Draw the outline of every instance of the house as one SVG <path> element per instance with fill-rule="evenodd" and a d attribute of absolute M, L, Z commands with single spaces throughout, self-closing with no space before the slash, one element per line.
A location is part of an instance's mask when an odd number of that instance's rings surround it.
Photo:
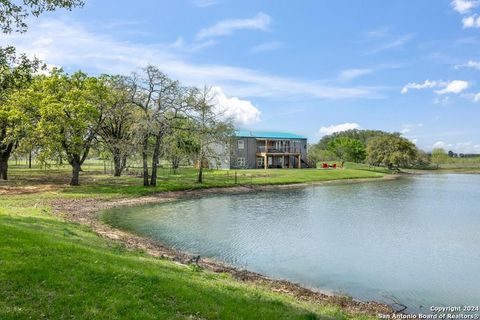
<path fill-rule="evenodd" d="M 308 167 L 306 162 L 307 148 L 307 139 L 302 136 L 290 133 L 276 132 L 246 131 L 236 131 L 229 147 L 225 146 L 217 145 L 217 153 L 219 156 L 214 167 L 228 169 L 249 169 L 260 168 L 264 169 L 273 168 L 303 168 Z"/>

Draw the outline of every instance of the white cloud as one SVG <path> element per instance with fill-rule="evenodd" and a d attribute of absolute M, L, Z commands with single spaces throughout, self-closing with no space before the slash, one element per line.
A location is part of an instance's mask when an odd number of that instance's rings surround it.
<path fill-rule="evenodd" d="M 53 70 L 56 69 L 60 69 L 60 67 L 56 65 L 49 64 L 45 64 L 44 68 L 37 70 L 36 74 L 39 75 L 50 75 Z"/>
<path fill-rule="evenodd" d="M 278 49 L 282 47 L 283 45 L 283 43 L 279 41 L 273 41 L 269 42 L 263 43 L 253 46 L 251 49 L 251 52 L 257 53 L 270 51 Z"/>
<path fill-rule="evenodd" d="M 391 49 L 400 48 L 404 46 L 406 44 L 413 38 L 413 34 L 405 34 L 407 35 L 403 35 L 396 38 L 391 41 L 377 47 L 367 52 L 367 54 L 375 54 L 380 52 L 383 51 Z"/>
<path fill-rule="evenodd" d="M 458 80 L 454 80 L 452 81 L 446 85 L 446 87 L 440 90 L 436 90 L 435 93 L 440 94 L 445 94 L 452 93 L 457 94 L 463 91 L 468 88 L 469 84 L 467 81 Z"/>
<path fill-rule="evenodd" d="M 478 1 L 466 0 L 452 0 L 451 5 L 455 11 L 459 12 L 459 13 L 463 14 L 468 12 L 475 7 L 478 6 L 479 2 Z"/>
<path fill-rule="evenodd" d="M 474 15 L 466 17 L 465 16 L 462 20 L 463 28 L 480 28 L 480 16 Z"/>
<path fill-rule="evenodd" d="M 433 144 L 432 149 L 444 149 L 448 146 L 447 145 L 445 142 L 441 141 L 437 141 L 437 142 Z"/>
<path fill-rule="evenodd" d="M 475 69 L 480 70 L 480 63 L 479 61 L 475 61 L 471 60 L 466 63 L 467 64 L 455 65 L 456 70 L 457 69 L 462 68 L 462 67 L 471 68 Z"/>
<path fill-rule="evenodd" d="M 47 21 L 30 30 L 27 34 L 17 35 L 8 35 L 0 39 L 17 47 L 19 52 L 33 53 L 43 57 L 49 63 L 66 66 L 80 66 L 101 72 L 126 74 L 137 68 L 150 64 L 154 64 L 173 77 L 189 85 L 202 85 L 206 84 L 219 85 L 229 94 L 240 96 L 290 96 L 301 95 L 316 98 L 346 98 L 370 96 L 376 94 L 371 88 L 347 88 L 322 85 L 312 82 L 301 81 L 263 73 L 253 70 L 222 65 L 192 64 L 180 59 L 172 48 L 171 44 L 145 45 L 118 41 L 107 36 L 92 33 L 79 25 L 57 21 Z M 54 40 L 46 45 L 34 44 L 35 40 L 46 35 Z"/>
<path fill-rule="evenodd" d="M 364 75 L 372 73 L 372 70 L 370 69 L 357 69 L 353 68 L 355 69 L 350 69 L 342 70 L 339 75 L 339 79 L 346 81 L 351 80 Z"/>
<path fill-rule="evenodd" d="M 216 86 L 211 88 L 213 96 L 212 99 L 218 113 L 222 114 L 223 117 L 230 119 L 236 124 L 240 126 L 246 125 L 260 121 L 260 117 L 261 113 L 259 109 L 253 105 L 250 101 L 244 100 L 237 97 L 227 97 L 223 91 L 221 87 Z"/>
<path fill-rule="evenodd" d="M 200 50 L 214 45 L 217 44 L 217 41 L 213 40 L 199 41 L 188 44 L 182 37 L 180 37 L 172 43 L 166 48 L 169 49 L 186 52 L 191 53 L 196 52 Z"/>
<path fill-rule="evenodd" d="M 340 132 L 349 130 L 354 129 L 359 129 L 361 128 L 359 124 L 357 123 L 344 123 L 342 124 L 333 125 L 327 126 L 323 126 L 318 130 L 317 135 L 320 136 L 328 135 L 332 134 L 336 132 Z"/>
<path fill-rule="evenodd" d="M 59 20 L 52 20 L 41 18 L 38 23 L 25 34 L 13 34 L 0 37 L 0 45 L 14 45 L 19 52 L 35 55 L 47 63 L 65 67 L 80 68 L 88 72 L 128 74 L 133 71 L 151 64 L 158 66 L 162 71 L 185 84 L 198 86 L 209 85 L 221 86 L 225 94 L 240 97 L 305 97 L 319 99 L 376 98 L 382 88 L 368 87 L 350 87 L 328 85 L 326 81 L 308 81 L 284 77 L 244 68 L 225 65 L 191 63 L 185 57 L 185 50 L 179 48 L 187 46 L 177 39 L 174 43 L 146 44 L 117 40 L 111 36 L 99 33 L 94 33 L 81 24 Z M 37 41 L 42 38 L 49 39 L 48 41 Z"/>
<path fill-rule="evenodd" d="M 438 84 L 438 82 L 436 81 L 431 81 L 427 79 L 423 84 L 415 83 L 409 83 L 402 88 L 401 92 L 402 94 L 406 94 L 410 89 L 423 89 L 436 87 Z"/>
<path fill-rule="evenodd" d="M 220 0 L 193 0 L 193 4 L 198 7 L 203 8 L 209 7 L 220 3 L 222 1 Z"/>
<path fill-rule="evenodd" d="M 210 27 L 200 30 L 197 36 L 198 39 L 202 39 L 210 37 L 215 37 L 229 35 L 238 30 L 256 30 L 267 31 L 269 26 L 271 22 L 271 18 L 267 14 L 260 12 L 256 16 L 252 18 L 242 19 L 234 19 L 224 20 L 217 23 Z"/>
<path fill-rule="evenodd" d="M 451 150 L 456 153 L 473 154 L 480 154 L 480 144 L 476 143 L 469 142 L 447 143 L 443 141 L 438 141 L 432 145 L 432 149 L 441 148 L 447 150 L 445 151 Z"/>
<path fill-rule="evenodd" d="M 390 30 L 390 27 L 386 26 L 388 27 L 378 28 L 380 29 L 371 30 L 365 33 L 365 36 L 368 38 L 380 38 L 384 37 L 388 35 Z"/>
<path fill-rule="evenodd" d="M 433 101 L 434 104 L 439 104 L 446 105 L 448 104 L 450 100 L 449 96 L 445 96 L 440 98 L 435 98 Z"/>
<path fill-rule="evenodd" d="M 473 99 L 475 103 L 476 102 L 480 102 L 480 92 L 475 94 Z"/>
<path fill-rule="evenodd" d="M 402 88 L 401 93 L 406 94 L 409 90 L 414 89 L 421 90 L 419 89 L 438 88 L 442 88 L 439 90 L 437 90 L 434 92 L 440 95 L 451 93 L 456 94 L 460 93 L 469 87 L 469 83 L 467 81 L 459 80 L 454 80 L 450 82 L 440 81 L 433 81 L 427 80 L 423 83 L 409 83 Z"/>
<path fill-rule="evenodd" d="M 405 134 L 409 133 L 416 128 L 424 127 L 422 123 L 418 123 L 416 124 L 405 124 L 403 125 L 401 131 L 400 129 L 400 133 Z"/>

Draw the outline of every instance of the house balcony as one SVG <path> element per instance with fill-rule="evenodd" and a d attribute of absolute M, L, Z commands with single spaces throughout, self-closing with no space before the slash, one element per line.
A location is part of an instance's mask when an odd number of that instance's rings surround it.
<path fill-rule="evenodd" d="M 266 154 L 264 153 L 271 154 L 300 154 L 301 152 L 300 147 L 280 147 L 266 146 L 268 147 L 262 146 L 257 146 L 257 153 L 260 154 Z"/>

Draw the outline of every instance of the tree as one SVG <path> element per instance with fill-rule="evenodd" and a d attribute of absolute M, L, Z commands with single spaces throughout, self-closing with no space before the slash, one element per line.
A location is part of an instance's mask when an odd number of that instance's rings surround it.
<path fill-rule="evenodd" d="M 317 144 L 320 149 L 326 150 L 328 146 L 329 142 L 337 138 L 344 137 L 360 141 L 365 147 L 368 143 L 368 141 L 372 139 L 389 133 L 383 131 L 377 130 L 366 130 L 353 129 L 344 131 L 332 133 L 333 134 L 323 136 Z"/>
<path fill-rule="evenodd" d="M 127 84 L 125 78 L 120 76 L 102 76 L 102 80 L 105 82 L 107 93 L 104 102 L 105 107 L 104 114 L 104 120 L 99 131 L 99 135 L 104 146 L 112 155 L 114 166 L 114 176 L 119 178 L 126 166 L 127 157 L 133 153 L 135 148 L 135 143 L 134 138 L 136 121 L 138 118 L 138 113 L 134 106 L 130 103 L 130 88 Z"/>
<path fill-rule="evenodd" d="M 218 157 L 218 153 L 215 149 L 215 144 L 227 144 L 233 133 L 233 125 L 227 120 L 222 120 L 222 115 L 216 112 L 215 108 L 212 102 L 214 98 L 214 92 L 209 88 L 205 87 L 201 90 L 196 90 L 194 97 L 195 114 L 194 119 L 196 126 L 195 135 L 198 146 L 197 156 L 198 172 L 197 183 L 203 183 L 203 162 L 212 158 Z"/>
<path fill-rule="evenodd" d="M 417 155 L 416 159 L 415 164 L 416 167 L 421 169 L 429 166 L 430 164 L 430 157 L 427 153 L 422 150 L 418 149 L 420 150 L 417 150 Z"/>
<path fill-rule="evenodd" d="M 27 130 L 32 122 L 31 113 L 33 110 L 28 100 L 28 88 L 32 80 L 34 73 L 41 67 L 40 61 L 35 59 L 31 60 L 24 55 L 17 56 L 13 47 L 0 48 L 0 179 L 8 180 L 8 161 L 12 153 L 18 145 L 21 139 L 26 136 Z"/>
<path fill-rule="evenodd" d="M 444 149 L 442 148 L 437 148 L 433 149 L 431 157 L 431 162 L 435 164 L 438 170 L 440 164 L 442 164 L 446 163 L 448 159 L 448 155 Z"/>
<path fill-rule="evenodd" d="M 5 0 L 0 0 L 0 28 L 3 33 L 11 33 L 12 31 L 21 32 L 25 32 L 27 28 L 27 24 L 25 21 L 30 14 L 37 17 L 45 11 L 53 11 L 59 8 L 63 8 L 70 10 L 75 7 L 83 6 L 84 2 L 81 0 L 23 0 L 19 1 Z"/>
<path fill-rule="evenodd" d="M 344 163 L 346 161 L 360 162 L 365 159 L 365 146 L 358 140 L 346 137 L 337 137 L 329 142 L 327 148 L 329 151 L 336 155 L 338 159 L 342 160 L 342 167 Z"/>
<path fill-rule="evenodd" d="M 29 89 L 23 89 L 9 95 L 9 98 L 0 105 L 0 179 L 8 180 L 8 161 L 11 155 L 20 144 L 22 140 L 31 135 L 35 124 L 37 111 L 36 107 L 33 103 L 32 95 Z"/>
<path fill-rule="evenodd" d="M 414 164 L 416 160 L 418 152 L 416 146 L 409 140 L 395 134 L 389 134 L 380 136 L 369 141 L 366 149 L 367 155 L 367 161 L 372 165 L 384 165 L 390 169 L 391 169 L 395 166 L 397 169 Z"/>
<path fill-rule="evenodd" d="M 161 144 L 164 137 L 169 130 L 169 124 L 172 118 L 185 113 L 189 107 L 190 95 L 190 90 L 179 85 L 178 81 L 174 81 L 154 66 L 147 66 L 143 71 L 141 75 L 135 74 L 130 78 L 130 84 L 132 96 L 132 103 L 142 110 L 142 125 L 139 131 L 142 143 L 143 182 L 144 186 L 156 186 L 158 166 L 161 152 Z M 148 158 L 151 140 L 153 140 L 152 160 L 151 164 L 152 170 L 150 179 L 149 181 Z"/>
<path fill-rule="evenodd" d="M 170 132 L 165 136 L 163 141 L 162 156 L 170 161 L 174 173 L 176 173 L 182 160 L 192 159 L 198 152 L 198 145 L 195 136 L 195 123 L 191 118 L 185 117 L 178 117 L 173 119 L 170 125 Z"/>
<path fill-rule="evenodd" d="M 47 152 L 51 155 L 57 155 L 59 151 L 63 152 L 72 168 L 72 174 L 70 185 L 75 186 L 79 185 L 79 175 L 82 165 L 87 158 L 96 136 L 104 120 L 104 113 L 105 109 L 104 102 L 107 98 L 105 84 L 99 79 L 87 76 L 84 72 L 77 72 L 71 75 L 67 75 L 57 70 L 50 75 L 41 79 L 38 90 L 41 91 L 42 99 L 40 103 L 40 121 L 37 129 L 43 145 L 43 152 Z"/>

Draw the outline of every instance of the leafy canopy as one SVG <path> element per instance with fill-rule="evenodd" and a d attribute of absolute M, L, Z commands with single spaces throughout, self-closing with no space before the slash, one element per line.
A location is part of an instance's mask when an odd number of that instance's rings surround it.
<path fill-rule="evenodd" d="M 361 141 L 351 138 L 346 137 L 338 137 L 333 139 L 328 142 L 327 150 L 331 152 L 337 156 L 337 157 L 343 161 L 359 162 L 364 160 L 366 154 L 365 147 Z"/>
<path fill-rule="evenodd" d="M 418 155 L 418 151 L 415 145 L 407 139 L 393 134 L 387 134 L 370 140 L 367 146 L 367 162 L 373 165 L 378 165 L 382 164 L 390 168 L 394 167 L 407 167 L 415 164 Z"/>
<path fill-rule="evenodd" d="M 40 120 L 37 130 L 45 151 L 55 154 L 61 150 L 65 153 L 70 164 L 82 164 L 86 157 L 93 141 L 103 120 L 103 103 L 106 92 L 104 84 L 99 78 L 91 77 L 82 72 L 76 72 L 70 76 L 56 69 L 51 76 L 40 78 L 37 89 L 42 95 L 40 106 Z"/>
<path fill-rule="evenodd" d="M 59 8 L 63 8 L 69 10 L 73 9 L 75 7 L 83 6 L 84 2 L 83 0 L 24 0 L 20 1 L 4 0 L 0 0 L 0 28 L 3 33 L 20 32 L 25 32 L 28 26 L 25 21 L 30 14 L 37 17 L 45 11 L 53 11 Z"/>

